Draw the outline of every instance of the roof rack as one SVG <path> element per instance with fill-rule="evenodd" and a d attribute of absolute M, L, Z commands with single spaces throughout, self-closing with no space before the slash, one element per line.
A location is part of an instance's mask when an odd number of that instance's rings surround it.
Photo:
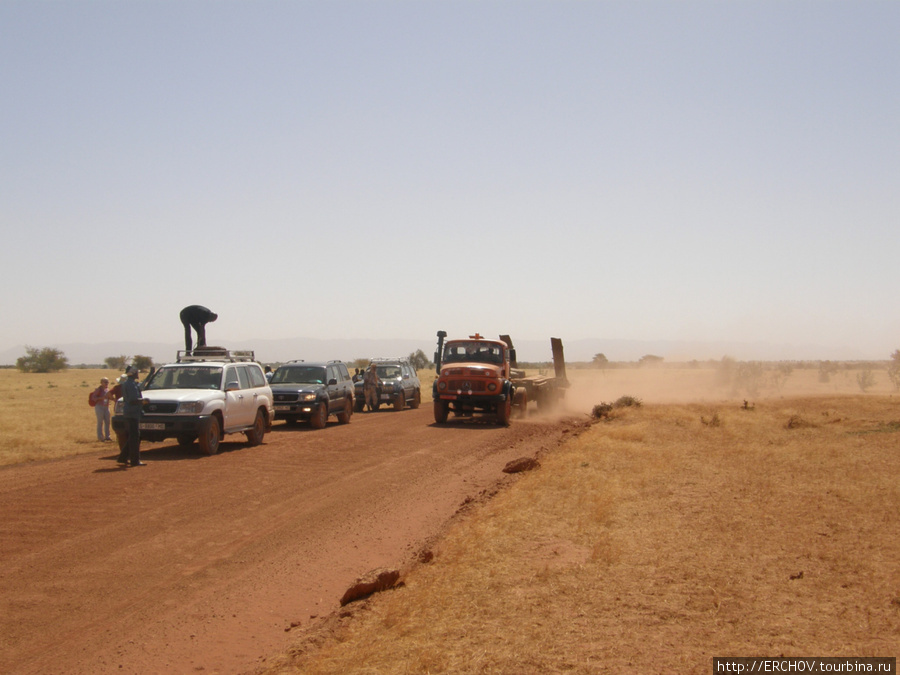
<path fill-rule="evenodd" d="M 252 362 L 256 360 L 255 355 L 253 350 L 235 350 L 231 351 L 223 348 L 196 348 L 193 352 L 185 350 L 177 350 L 177 362 L 193 362 L 216 361 L 245 362 Z"/>
<path fill-rule="evenodd" d="M 406 357 L 374 357 L 370 359 L 370 363 L 387 362 L 396 362 L 394 361 L 408 362 L 410 358 Z"/>

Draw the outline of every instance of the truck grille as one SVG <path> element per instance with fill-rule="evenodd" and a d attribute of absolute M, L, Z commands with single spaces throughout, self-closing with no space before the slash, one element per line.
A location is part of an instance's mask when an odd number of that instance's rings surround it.
<path fill-rule="evenodd" d="M 486 384 L 484 380 L 474 380 L 452 379 L 447 381 L 447 391 L 453 392 L 456 391 L 462 391 L 485 392 Z"/>
<path fill-rule="evenodd" d="M 275 393 L 274 396 L 274 401 L 279 402 L 295 402 L 299 400 L 299 394 L 295 393 Z"/>
<path fill-rule="evenodd" d="M 178 402 L 160 401 L 155 401 L 147 404 L 144 409 L 147 414 L 174 414 L 176 411 L 178 406 Z"/>

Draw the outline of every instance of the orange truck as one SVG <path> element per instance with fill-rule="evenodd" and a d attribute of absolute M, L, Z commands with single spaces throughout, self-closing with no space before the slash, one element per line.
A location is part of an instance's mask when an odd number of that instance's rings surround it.
<path fill-rule="evenodd" d="M 446 331 L 437 331 L 438 344 L 434 359 L 438 376 L 433 386 L 434 421 L 440 424 L 446 422 L 451 411 L 456 417 L 472 417 L 476 415 L 493 417 L 498 424 L 509 426 L 514 410 L 521 416 L 525 416 L 529 402 L 535 401 L 540 409 L 548 408 L 558 403 L 563 397 L 568 384 L 561 339 L 551 338 L 555 377 L 541 375 L 527 376 L 517 366 L 516 351 L 509 336 L 500 336 L 499 340 L 487 339 L 477 333 L 465 339 L 446 340 Z"/>

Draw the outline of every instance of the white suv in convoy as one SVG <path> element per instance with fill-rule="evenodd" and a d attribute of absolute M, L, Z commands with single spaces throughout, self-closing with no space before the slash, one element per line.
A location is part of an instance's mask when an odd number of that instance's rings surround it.
<path fill-rule="evenodd" d="M 183 448 L 189 448 L 196 439 L 202 451 L 210 455 L 216 454 L 224 434 L 244 432 L 250 445 L 260 445 L 266 432 L 270 430 L 275 415 L 272 392 L 261 366 L 256 362 L 252 351 L 229 351 L 209 348 L 202 354 L 178 351 L 177 363 L 163 365 L 142 383 L 142 395 L 145 401 L 139 425 L 142 440 L 155 442 L 174 437 Z M 124 447 L 127 437 L 127 428 L 122 414 L 123 402 L 118 401 L 113 425 L 120 448 Z"/>

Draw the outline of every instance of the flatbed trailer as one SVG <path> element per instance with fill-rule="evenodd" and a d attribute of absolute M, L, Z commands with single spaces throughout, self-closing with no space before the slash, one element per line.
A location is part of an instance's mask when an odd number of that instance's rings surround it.
<path fill-rule="evenodd" d="M 519 369 L 515 356 L 515 348 L 509 335 L 501 335 L 500 339 L 508 345 L 511 357 L 510 380 L 515 388 L 516 393 L 514 404 L 519 410 L 520 415 L 525 415 L 528 403 L 535 402 L 539 411 L 548 410 L 558 405 L 564 399 L 569 383 L 567 379 L 562 340 L 558 338 L 550 338 L 554 367 L 554 375 L 550 376 L 541 374 L 528 376 L 523 369 Z"/>

